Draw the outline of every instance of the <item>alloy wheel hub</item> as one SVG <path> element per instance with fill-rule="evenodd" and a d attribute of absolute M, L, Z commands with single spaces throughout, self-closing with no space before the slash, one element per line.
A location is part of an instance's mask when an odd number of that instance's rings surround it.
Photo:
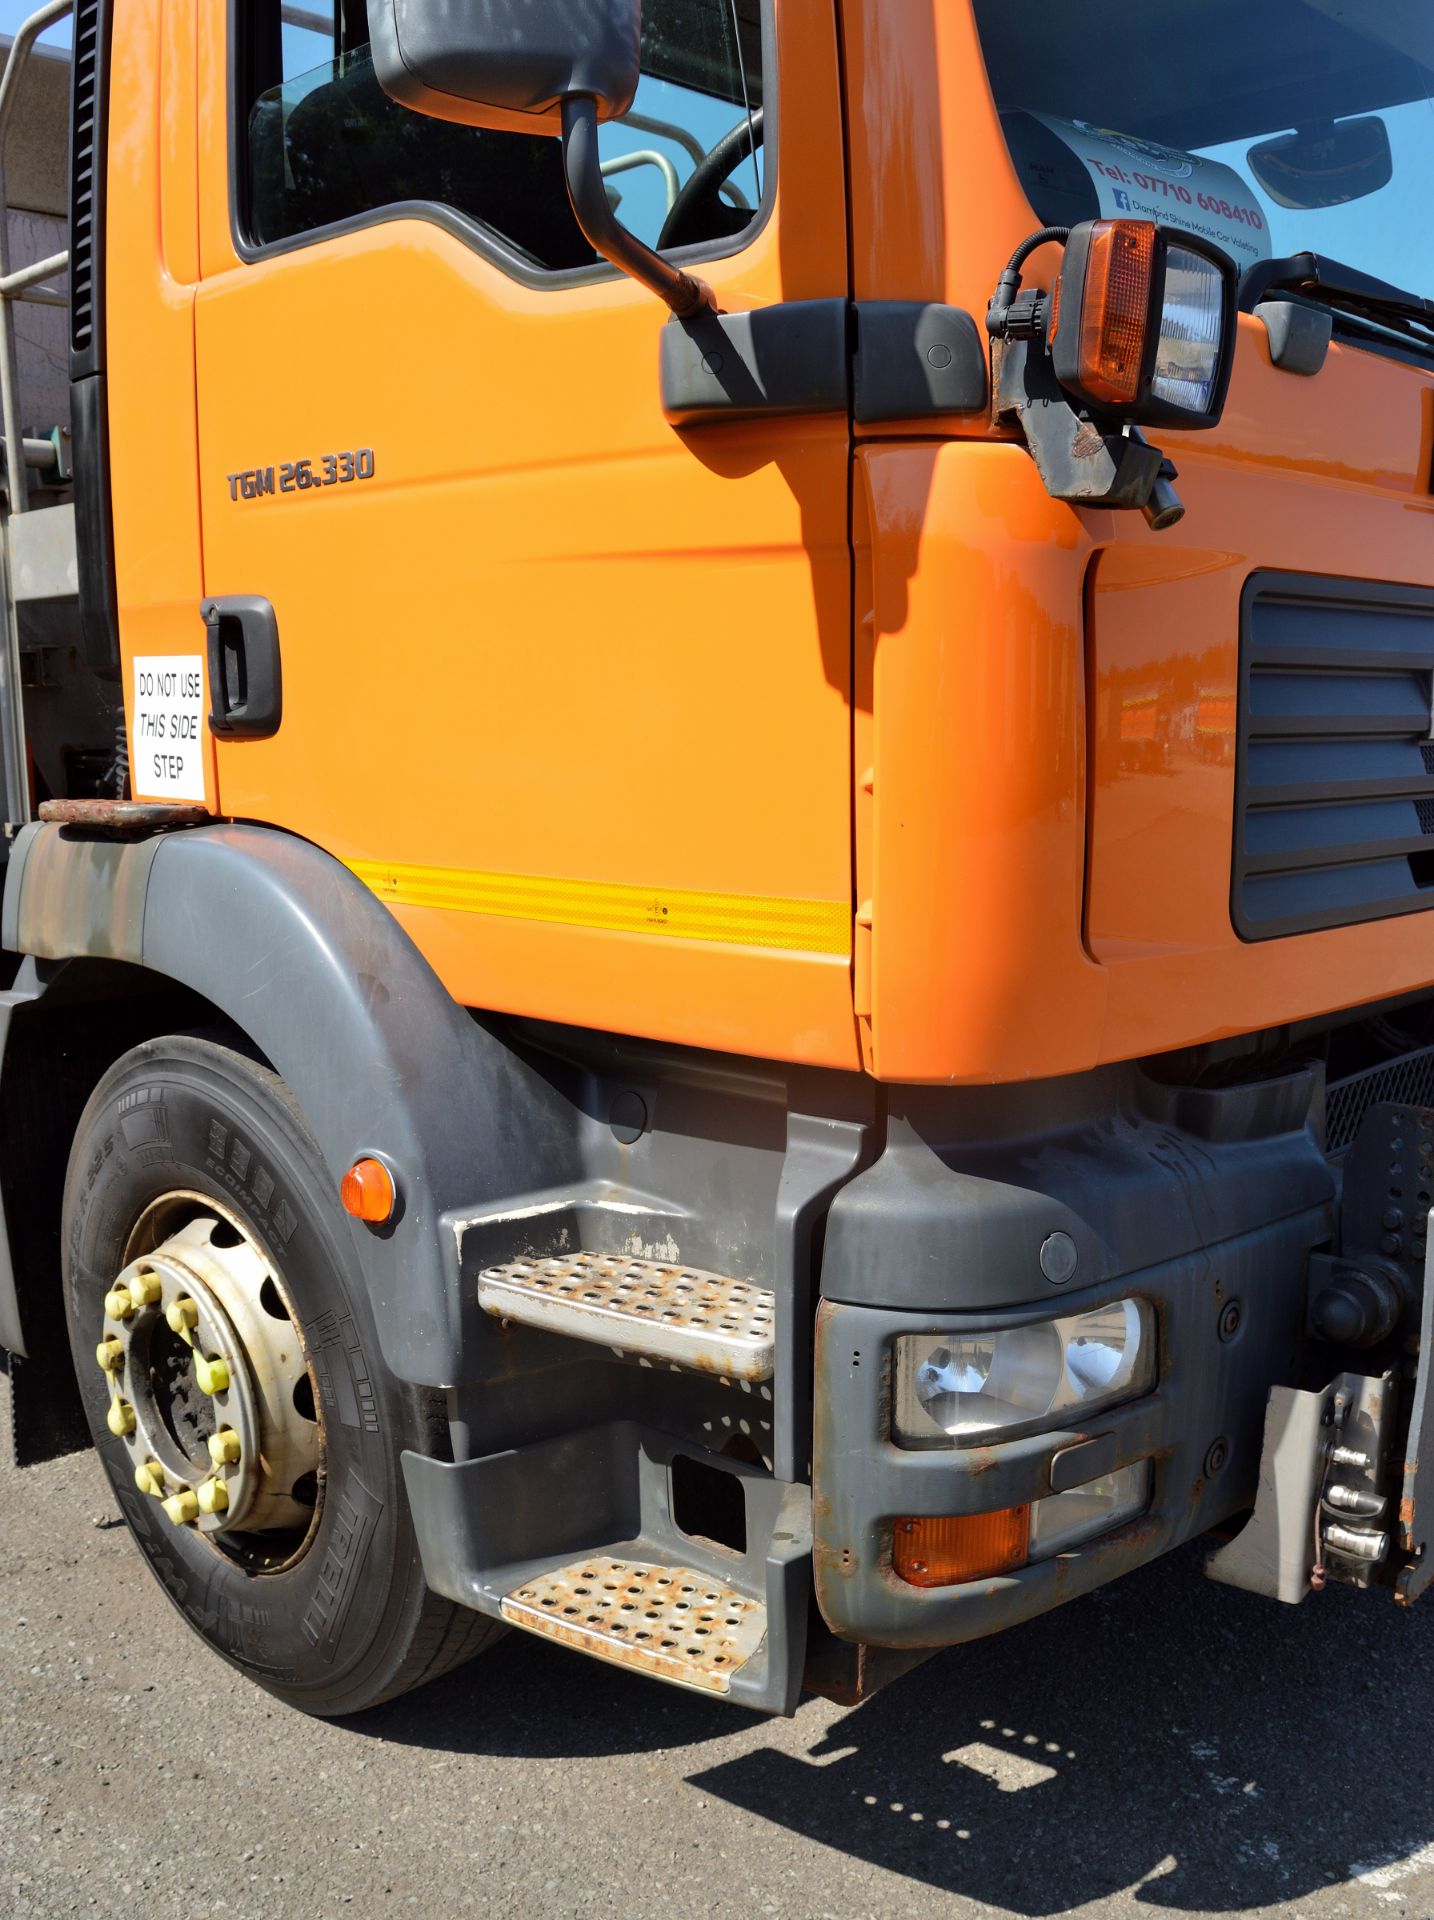
<path fill-rule="evenodd" d="M 321 1434 L 303 1345 L 272 1264 L 237 1221 L 195 1194 L 199 1213 L 125 1266 L 105 1296 L 103 1333 L 96 1355 L 111 1392 L 108 1425 L 129 1453 L 135 1485 L 160 1502 L 171 1521 L 224 1542 L 224 1535 L 308 1532 L 318 1498 Z M 189 1197 L 176 1195 L 149 1212 L 154 1219 Z"/>

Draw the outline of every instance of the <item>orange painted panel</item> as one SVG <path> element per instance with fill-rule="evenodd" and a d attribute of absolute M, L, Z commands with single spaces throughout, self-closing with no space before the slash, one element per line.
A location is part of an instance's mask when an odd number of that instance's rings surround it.
<path fill-rule="evenodd" d="M 1085 793 L 1081 597 L 1092 541 L 1075 514 L 1049 500 L 1023 447 L 895 444 L 863 450 L 858 461 L 873 544 L 874 620 L 858 624 L 858 685 L 868 647 L 872 690 L 872 1035 L 875 1072 L 889 1080 L 1032 1078 L 1089 1064 L 1099 1052 L 1106 979 L 1082 949 L 1080 927 Z"/>
<path fill-rule="evenodd" d="M 1434 500 L 1429 496 L 1427 430 L 1434 378 L 1418 368 L 1336 344 L 1318 380 L 1319 408 L 1308 404 L 1312 385 L 1271 367 L 1260 322 L 1244 320 L 1230 405 L 1220 427 L 1205 435 L 1171 436 L 1187 518 L 1168 535 L 1129 530 L 1098 557 L 1089 601 L 1093 755 L 1087 938 L 1112 980 L 1107 1052 L 1149 1051 L 1317 1014 L 1434 983 L 1434 933 L 1424 914 L 1251 944 L 1238 940 L 1230 915 L 1240 594 L 1251 572 L 1267 569 L 1434 586 Z M 1133 739 L 1129 721 L 1137 704 L 1148 717 L 1143 738 Z"/>
<path fill-rule="evenodd" d="M 456 236 L 421 218 L 387 221 L 245 265 L 229 239 L 221 10 L 203 15 L 200 131 L 203 282 L 197 306 L 205 590 L 267 595 L 279 617 L 285 717 L 272 740 L 218 744 L 223 810 L 292 828 L 348 861 L 400 870 L 392 903 L 451 990 L 464 1003 L 775 1056 L 849 1066 L 859 1060 L 851 1002 L 849 433 L 843 417 L 673 430 L 660 411 L 656 361 L 665 311 L 651 294 L 620 277 L 577 287 L 521 286 Z M 819 0 L 785 0 L 780 10 L 781 135 L 776 212 L 748 247 L 709 270 L 725 307 L 844 293 L 847 249 L 834 17 Z M 373 477 L 348 485 L 245 499 L 231 474 L 372 448 Z M 652 899 L 655 923 L 671 898 L 696 896 L 756 933 L 727 940 L 630 930 L 613 892 Z M 506 886 L 540 901 L 530 917 L 482 910 Z M 791 947 L 763 944 L 770 924 L 794 927 Z M 810 909 L 827 931 L 801 933 Z"/>
<path fill-rule="evenodd" d="M 1425 484 L 1431 377 L 1419 369 L 1337 346 L 1320 380 L 1346 430 L 1319 452 L 1308 423 L 1308 385 L 1270 366 L 1259 322 L 1245 321 L 1230 411 L 1214 433 L 1168 437 L 1188 514 L 1173 531 L 1152 535 L 1136 515 L 1080 513 L 1048 501 L 1024 448 L 955 444 L 866 448 L 860 455 L 874 586 L 871 621 L 858 617 L 858 690 L 871 658 L 871 848 L 872 952 L 872 1046 L 876 1072 L 888 1079 L 983 1081 L 1051 1075 L 1197 1043 L 1428 986 L 1434 979 L 1434 935 L 1424 915 L 1251 944 L 1237 938 L 1230 917 L 1239 595 L 1250 571 L 1267 568 L 1434 585 L 1434 503 Z M 1088 823 L 1085 742 L 1092 741 Z"/>
<path fill-rule="evenodd" d="M 191 658 L 203 672 L 204 630 L 198 614 L 203 589 L 198 492 L 194 357 L 194 283 L 197 202 L 193 129 L 196 18 L 182 0 L 135 0 L 117 11 L 113 29 L 106 263 L 108 403 L 115 554 L 126 706 L 131 706 L 135 655 Z M 212 744 L 206 735 L 201 748 L 207 806 L 218 805 Z M 130 740 L 134 792 L 145 797 L 147 763 L 140 741 Z"/>

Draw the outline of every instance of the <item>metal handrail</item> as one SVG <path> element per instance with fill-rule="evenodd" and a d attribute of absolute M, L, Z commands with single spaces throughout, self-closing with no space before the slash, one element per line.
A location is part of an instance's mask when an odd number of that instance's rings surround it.
<path fill-rule="evenodd" d="M 69 249 L 33 266 L 11 271 L 8 224 L 9 206 L 6 173 L 6 144 L 22 77 L 36 39 L 50 26 L 73 13 L 74 0 L 47 0 L 17 29 L 0 82 L 0 423 L 7 447 L 21 444 L 18 404 L 18 363 L 10 302 L 44 278 L 69 267 Z M 17 514 L 29 509 L 25 461 L 9 462 L 10 511 Z"/>
<path fill-rule="evenodd" d="M 670 212 L 679 192 L 679 180 L 676 168 L 670 158 L 655 149 L 635 149 L 600 162 L 600 170 L 604 178 L 640 167 L 651 167 L 659 171 L 663 180 L 666 212 Z"/>

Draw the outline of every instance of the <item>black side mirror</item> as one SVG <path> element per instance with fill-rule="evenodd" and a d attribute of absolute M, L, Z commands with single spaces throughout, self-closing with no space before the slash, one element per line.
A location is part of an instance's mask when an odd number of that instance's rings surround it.
<path fill-rule="evenodd" d="M 1392 178 L 1393 163 L 1387 127 L 1377 114 L 1333 122 L 1263 141 L 1248 150 L 1247 160 L 1257 182 L 1280 206 L 1302 210 L 1314 210 L 1343 204 L 1381 190 Z"/>
<path fill-rule="evenodd" d="M 467 124 L 550 134 L 558 132 L 561 102 L 578 94 L 594 100 L 599 121 L 620 116 L 630 108 L 639 82 L 641 0 L 367 0 L 372 54 L 377 80 L 391 97 L 421 114 Z"/>
<path fill-rule="evenodd" d="M 714 304 L 705 283 L 675 268 L 620 225 L 612 211 L 600 171 L 597 132 L 599 121 L 620 116 L 632 105 L 640 77 L 641 0 L 367 0 L 374 71 L 384 91 L 401 104 L 425 115 L 470 125 L 549 135 L 561 131 L 568 193 L 578 225 L 596 250 L 661 296 L 676 315 L 685 317 Z"/>

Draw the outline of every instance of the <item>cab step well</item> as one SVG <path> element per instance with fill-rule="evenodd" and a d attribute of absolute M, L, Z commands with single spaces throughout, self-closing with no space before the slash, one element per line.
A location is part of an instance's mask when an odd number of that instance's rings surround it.
<path fill-rule="evenodd" d="M 744 1381 L 761 1382 L 772 1378 L 774 1362 L 775 1295 L 751 1281 L 734 1279 L 697 1269 L 620 1256 L 584 1252 L 557 1258 L 515 1261 L 485 1269 L 479 1278 L 478 1299 L 483 1311 L 502 1319 L 601 1344 L 636 1356 Z"/>
<path fill-rule="evenodd" d="M 734 1676 L 760 1648 L 767 1633 L 766 1606 L 709 1575 L 679 1566 L 594 1555 L 526 1581 L 501 1599 L 501 1616 L 516 1627 L 557 1640 L 591 1656 L 702 1692 L 726 1694 Z"/>

